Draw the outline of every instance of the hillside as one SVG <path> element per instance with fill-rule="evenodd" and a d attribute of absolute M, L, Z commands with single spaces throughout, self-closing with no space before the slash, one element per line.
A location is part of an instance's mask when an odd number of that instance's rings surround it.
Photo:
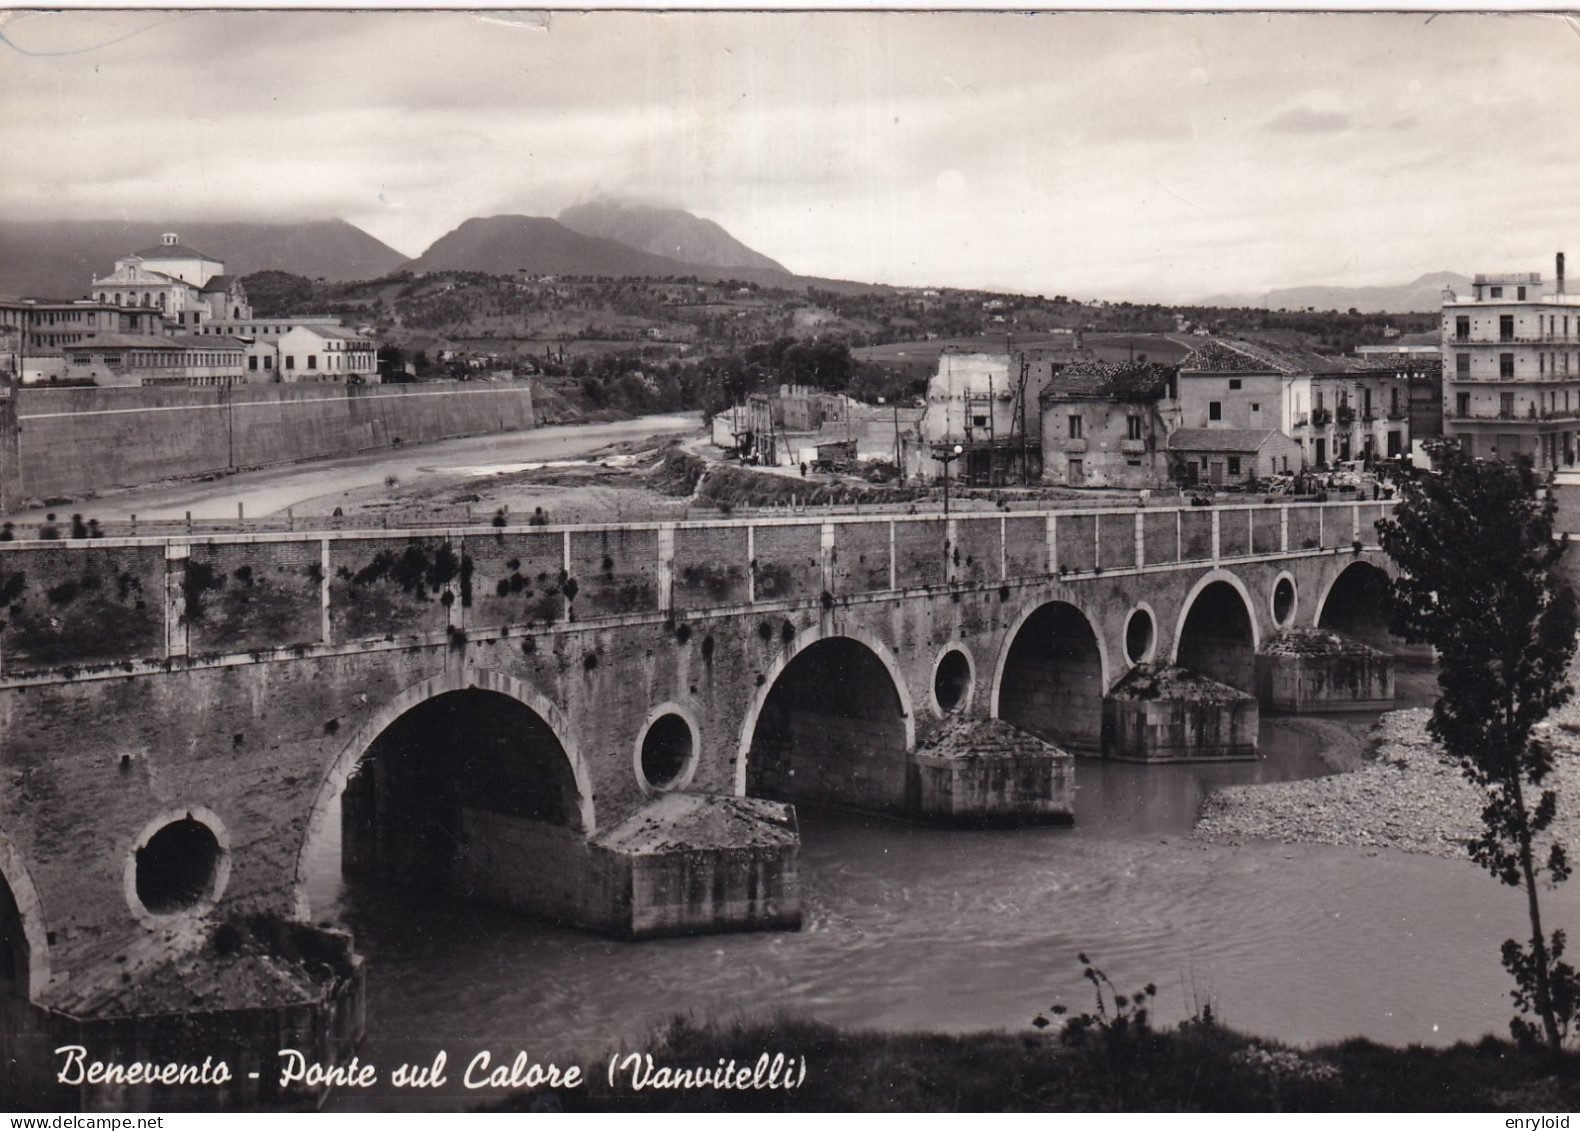
<path fill-rule="evenodd" d="M 469 219 L 431 245 L 422 255 L 405 266 L 414 273 L 457 270 L 509 276 L 521 272 L 531 275 L 624 276 L 647 277 L 683 276 L 696 273 L 697 266 L 636 249 L 611 239 L 581 234 L 550 218 L 513 215 Z"/>
<path fill-rule="evenodd" d="M 682 210 L 621 203 L 609 200 L 599 200 L 576 205 L 562 212 L 558 220 L 564 226 L 584 235 L 614 240 L 639 250 L 698 265 L 723 268 L 752 268 L 788 274 L 782 265 L 739 242 L 718 224 Z"/>
<path fill-rule="evenodd" d="M 0 221 L 0 294 L 66 299 L 86 296 L 93 276 L 110 273 L 117 258 L 159 243 L 163 232 L 177 232 L 183 244 L 224 261 L 227 272 L 240 275 L 275 269 L 334 282 L 384 276 L 406 262 L 400 253 L 343 220 L 276 223 L 172 221 Z"/>

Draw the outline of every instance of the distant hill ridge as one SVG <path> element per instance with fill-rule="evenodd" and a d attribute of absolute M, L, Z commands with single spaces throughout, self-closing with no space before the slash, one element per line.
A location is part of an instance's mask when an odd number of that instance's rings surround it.
<path fill-rule="evenodd" d="M 109 274 L 118 258 L 160 243 L 161 234 L 175 232 L 183 245 L 224 261 L 227 273 L 242 275 L 273 269 L 336 282 L 382 277 L 402 267 L 406 257 L 348 222 L 339 219 L 297 222 L 135 221 L 109 220 L 67 221 L 0 221 L 0 294 L 59 299 L 85 298 L 95 275 Z"/>
<path fill-rule="evenodd" d="M 1388 286 L 1345 287 L 1339 286 L 1305 286 L 1275 289 L 1259 295 L 1217 295 L 1205 300 L 1205 305 L 1297 310 L 1312 308 L 1319 311 L 1356 309 L 1363 313 L 1420 313 L 1440 310 L 1442 289 L 1449 287 L 1462 294 L 1467 293 L 1471 283 L 1469 276 L 1442 271 L 1424 274 L 1408 284 Z"/>
<path fill-rule="evenodd" d="M 688 263 L 723 268 L 751 268 L 788 273 L 781 264 L 741 243 L 714 221 L 703 219 L 681 209 L 630 204 L 602 199 L 576 205 L 563 211 L 559 217 L 560 223 L 581 234 L 615 240 L 635 249 Z"/>

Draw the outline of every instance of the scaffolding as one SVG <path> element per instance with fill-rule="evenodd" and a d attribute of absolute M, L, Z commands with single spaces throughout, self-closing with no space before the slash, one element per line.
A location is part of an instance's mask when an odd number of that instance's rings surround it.
<path fill-rule="evenodd" d="M 939 449 L 950 452 L 958 442 L 963 450 L 956 458 L 960 460 L 959 481 L 963 486 L 996 487 L 1031 484 L 1039 480 L 1041 473 L 1041 440 L 1033 434 L 1027 408 L 1027 392 L 1031 363 L 1025 352 L 1016 352 L 1012 336 L 1006 343 L 1009 375 L 1006 388 L 996 389 L 990 373 L 986 392 L 966 388 L 961 392 L 964 411 L 963 440 L 949 438 L 935 446 L 934 457 L 939 458 Z M 1009 428 L 1001 434 L 997 429 L 998 406 L 1007 401 L 1010 406 Z M 974 423 L 980 417 L 986 421 L 985 427 Z"/>

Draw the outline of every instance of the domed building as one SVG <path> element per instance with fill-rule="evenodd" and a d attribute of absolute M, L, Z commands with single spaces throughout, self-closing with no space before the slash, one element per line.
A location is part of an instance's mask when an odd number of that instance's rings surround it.
<path fill-rule="evenodd" d="M 105 305 L 158 309 L 169 323 L 177 327 L 196 327 L 215 319 L 249 319 L 252 315 L 245 291 L 238 276 L 225 274 L 223 261 L 181 245 L 177 233 L 165 233 L 159 246 L 144 249 L 118 259 L 111 274 L 92 280 L 93 298 Z"/>

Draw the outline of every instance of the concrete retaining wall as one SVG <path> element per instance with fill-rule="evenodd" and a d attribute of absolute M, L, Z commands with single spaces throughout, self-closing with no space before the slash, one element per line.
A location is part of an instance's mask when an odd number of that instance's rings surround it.
<path fill-rule="evenodd" d="M 0 506 L 16 510 L 23 500 L 79 495 L 89 491 L 380 448 L 405 443 L 530 428 L 536 425 L 529 383 L 430 382 L 419 385 L 363 386 L 329 385 L 265 385 L 228 388 L 114 388 L 15 390 L 15 432 L 8 428 L 7 414 L 0 414 L 0 474 L 10 473 L 0 492 Z"/>

